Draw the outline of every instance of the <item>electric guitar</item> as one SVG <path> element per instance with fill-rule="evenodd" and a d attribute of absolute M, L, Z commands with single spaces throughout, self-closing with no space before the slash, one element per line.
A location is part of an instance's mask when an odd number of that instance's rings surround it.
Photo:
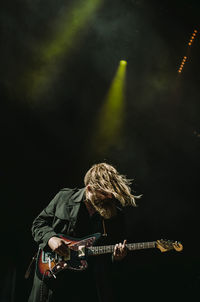
<path fill-rule="evenodd" d="M 88 265 L 87 260 L 88 256 L 92 256 L 110 253 L 113 253 L 115 245 L 97 246 L 94 245 L 97 240 L 101 237 L 101 233 L 96 233 L 89 236 L 80 239 L 76 238 L 68 237 L 64 235 L 59 235 L 60 238 L 66 241 L 68 249 L 66 256 L 61 256 L 54 252 L 45 251 L 40 248 L 37 255 L 36 262 L 36 272 L 39 278 L 42 279 L 56 278 L 56 275 L 60 272 L 66 269 L 77 271 L 82 271 L 86 269 Z M 126 248 L 130 251 L 154 248 L 158 248 L 161 252 L 165 252 L 170 250 L 174 250 L 178 252 L 182 251 L 183 247 L 182 243 L 176 242 L 161 240 L 150 242 L 134 243 L 130 243 L 126 244 Z"/>

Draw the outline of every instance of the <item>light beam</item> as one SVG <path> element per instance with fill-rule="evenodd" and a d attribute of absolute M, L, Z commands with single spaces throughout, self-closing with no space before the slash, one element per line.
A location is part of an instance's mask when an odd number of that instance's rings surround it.
<path fill-rule="evenodd" d="M 39 59 L 38 66 L 34 66 L 33 70 L 27 73 L 24 78 L 24 86 L 25 86 L 29 96 L 32 99 L 40 98 L 44 92 L 47 92 L 54 79 L 55 79 L 60 71 L 63 67 L 62 64 L 63 60 L 69 57 L 70 51 L 80 37 L 81 30 L 86 26 L 92 16 L 102 3 L 102 0 L 85 0 L 76 2 L 72 8 L 63 14 L 57 22 L 55 22 L 55 27 L 52 36 L 51 40 L 47 41 L 41 46 L 37 52 L 37 55 Z"/>
<path fill-rule="evenodd" d="M 97 129 L 94 136 L 93 143 L 94 151 L 102 154 L 107 152 L 111 146 L 117 146 L 120 140 L 121 135 L 123 126 L 124 118 L 125 93 L 125 79 L 127 63 L 125 60 L 121 60 L 118 67 L 117 71 L 112 82 L 109 90 L 99 114 L 97 122 Z"/>

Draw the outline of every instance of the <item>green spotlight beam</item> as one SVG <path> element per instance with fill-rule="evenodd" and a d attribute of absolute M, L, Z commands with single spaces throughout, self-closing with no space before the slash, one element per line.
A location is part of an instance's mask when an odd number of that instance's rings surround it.
<path fill-rule="evenodd" d="M 62 67 L 62 59 L 68 58 L 70 51 L 77 41 L 82 28 L 86 26 L 92 16 L 102 3 L 102 0 L 80 0 L 72 7 L 70 11 L 64 13 L 57 22 L 53 33 L 53 38 L 42 46 L 39 49 L 37 54 L 39 58 L 39 66 L 36 66 L 32 71 L 25 75 L 25 85 L 27 89 L 28 93 L 31 98 L 36 98 L 41 96 L 43 92 L 47 91 L 50 86 Z"/>
<path fill-rule="evenodd" d="M 125 93 L 125 79 L 127 62 L 123 60 L 120 63 L 116 73 L 112 82 L 106 98 L 104 102 L 103 106 L 100 112 L 97 124 L 97 129 L 93 141 L 93 147 L 95 152 L 100 153 L 106 153 L 111 146 L 115 146 L 119 143 L 123 126 L 124 118 Z"/>

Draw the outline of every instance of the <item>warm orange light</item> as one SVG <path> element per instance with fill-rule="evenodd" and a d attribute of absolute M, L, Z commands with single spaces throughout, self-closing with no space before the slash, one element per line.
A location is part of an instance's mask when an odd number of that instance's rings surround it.
<path fill-rule="evenodd" d="M 184 59 L 187 59 L 187 56 L 184 56 Z"/>
<path fill-rule="evenodd" d="M 192 43 L 188 43 L 189 47 Z"/>
<path fill-rule="evenodd" d="M 197 33 L 197 30 L 194 30 L 195 33 Z"/>

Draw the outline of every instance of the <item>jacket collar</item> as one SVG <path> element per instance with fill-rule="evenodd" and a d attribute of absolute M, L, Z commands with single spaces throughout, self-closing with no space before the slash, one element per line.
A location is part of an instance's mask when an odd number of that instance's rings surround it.
<path fill-rule="evenodd" d="M 80 189 L 76 188 L 74 189 L 74 193 L 71 197 L 71 199 L 75 202 L 79 202 L 79 204 L 82 200 L 85 194 L 85 187 Z"/>

